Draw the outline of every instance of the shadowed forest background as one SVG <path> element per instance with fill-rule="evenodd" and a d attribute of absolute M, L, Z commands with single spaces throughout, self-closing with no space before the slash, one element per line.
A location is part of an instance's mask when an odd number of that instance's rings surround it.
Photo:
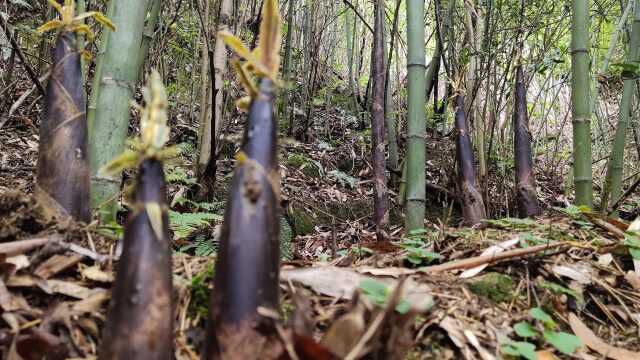
<path fill-rule="evenodd" d="M 482 0 L 39 0 L 6 0 L 0 7 L 0 352 L 5 359 L 132 358 L 157 359 L 640 359 L 640 16 L 639 0 Z"/>

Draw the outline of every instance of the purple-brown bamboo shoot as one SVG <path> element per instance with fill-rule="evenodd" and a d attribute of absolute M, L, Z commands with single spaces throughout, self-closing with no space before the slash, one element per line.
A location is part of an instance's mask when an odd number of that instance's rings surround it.
<path fill-rule="evenodd" d="M 89 193 L 90 185 L 90 177 L 87 153 L 87 128 L 85 108 L 86 97 L 83 87 L 83 79 L 81 65 L 81 55 L 77 48 L 76 33 L 64 31 L 58 35 L 53 55 L 53 63 L 50 76 L 46 90 L 44 116 L 41 120 L 38 164 L 35 194 L 41 202 L 53 215 L 73 218 L 80 221 L 89 222 L 91 218 Z"/>
<path fill-rule="evenodd" d="M 481 194 L 477 188 L 476 181 L 475 161 L 473 153 L 473 148 L 470 137 L 469 130 L 464 110 L 464 96 L 458 94 L 455 98 L 456 109 L 455 114 L 456 146 L 456 157 L 458 169 L 458 185 L 460 193 L 460 198 L 462 203 L 463 221 L 465 225 L 474 225 L 479 223 L 486 218 L 485 208 Z"/>
<path fill-rule="evenodd" d="M 243 358 L 241 354 L 260 354 L 266 351 L 262 346 L 268 343 L 262 340 L 272 334 L 273 329 L 268 325 L 270 321 L 258 314 L 258 308 L 278 310 L 279 246 L 278 198 L 279 179 L 276 150 L 276 137 L 277 125 L 274 112 L 274 84 L 269 80 L 263 79 L 257 96 L 250 106 L 248 123 L 245 129 L 241 155 L 232 183 L 226 210 L 215 271 L 214 286 L 210 302 L 208 332 L 203 359 Z"/>
<path fill-rule="evenodd" d="M 162 163 L 156 160 L 148 159 L 140 164 L 133 209 L 125 228 L 123 251 L 119 264 L 109 312 L 101 346 L 100 359 L 173 359 L 172 265 L 171 258 L 171 239 L 169 235 L 167 210 L 166 191 Z"/>
<path fill-rule="evenodd" d="M 524 218 L 531 217 L 541 214 L 538 199 L 536 193 L 535 180 L 533 174 L 533 166 L 531 146 L 531 137 L 529 129 L 526 94 L 522 65 L 517 65 L 516 70 L 515 98 L 513 121 L 514 137 L 514 149 L 516 184 L 516 198 L 519 216 Z"/>

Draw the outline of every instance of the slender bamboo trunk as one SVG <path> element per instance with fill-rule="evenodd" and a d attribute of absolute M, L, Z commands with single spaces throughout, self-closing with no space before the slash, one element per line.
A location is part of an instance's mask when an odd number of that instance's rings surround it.
<path fill-rule="evenodd" d="M 601 208 L 603 212 L 618 201 L 622 192 L 622 180 L 624 164 L 624 152 L 626 141 L 627 131 L 630 119 L 630 106 L 636 85 L 635 74 L 629 74 L 624 78 L 623 93 L 619 108 L 619 117 L 611 150 L 611 154 L 607 166 L 607 170 L 602 197 Z M 635 4 L 634 19 L 629 43 L 628 56 L 627 62 L 634 64 L 640 60 L 639 52 L 640 42 L 640 1 Z"/>
<path fill-rule="evenodd" d="M 405 230 L 407 233 L 424 228 L 425 200 L 426 193 L 425 186 L 426 179 L 425 168 L 425 142 L 424 138 L 425 130 L 425 46 L 424 25 L 423 21 L 424 11 L 424 2 L 419 0 L 406 0 L 407 22 L 407 34 L 408 50 L 407 57 L 408 81 L 407 150 L 407 173 Z"/>
<path fill-rule="evenodd" d="M 86 99 L 81 68 L 81 57 L 78 51 L 76 34 L 71 32 L 62 32 L 58 35 L 53 55 L 53 63 L 49 80 L 46 88 L 45 109 L 41 123 L 37 176 L 35 193 L 37 197 L 52 214 L 63 217 L 70 216 L 77 220 L 89 222 L 91 218 L 90 205 L 90 180 L 87 147 Z"/>
<path fill-rule="evenodd" d="M 287 83 L 287 87 L 284 92 L 283 107 L 281 113 L 284 119 L 289 119 L 288 123 L 287 132 L 288 136 L 292 136 L 294 123 L 293 122 L 294 116 L 292 107 L 290 103 L 291 101 L 292 88 L 294 85 L 291 74 L 292 70 L 292 48 L 293 32 L 295 27 L 294 18 L 294 12 L 295 0 L 289 0 L 287 18 L 287 31 L 285 43 L 285 51 L 283 67 L 284 79 Z"/>
<path fill-rule="evenodd" d="M 224 95 L 222 89 L 224 85 L 224 77 L 227 71 L 227 50 L 223 41 L 216 41 L 214 49 L 213 60 L 213 82 L 211 87 L 213 103 L 207 117 L 204 121 L 200 146 L 200 150 L 198 161 L 198 170 L 203 196 L 211 201 L 214 191 L 217 167 L 217 144 L 223 124 L 223 103 Z M 224 31 L 228 31 L 231 23 L 232 0 L 222 0 L 220 6 L 217 22 L 217 32 Z"/>
<path fill-rule="evenodd" d="M 171 254 L 171 238 L 168 231 L 169 222 L 167 212 L 166 189 L 162 163 L 156 160 L 143 160 L 140 166 L 136 188 L 134 212 L 130 215 L 125 228 L 122 256 L 120 260 L 109 312 L 101 346 L 99 359 L 173 359 L 173 324 Z M 161 210 L 162 229 L 156 229 L 151 219 L 158 214 L 149 213 L 152 208 Z"/>
<path fill-rule="evenodd" d="M 399 155 L 397 135 L 398 135 L 397 122 L 397 117 L 394 106 L 391 75 L 391 66 L 393 61 L 395 37 L 398 28 L 401 0 L 396 0 L 396 4 L 394 14 L 391 31 L 385 31 L 385 37 L 389 39 L 388 44 L 385 48 L 385 60 L 386 58 L 385 68 L 385 123 L 387 131 L 388 149 L 388 158 L 387 162 L 389 167 L 394 171 L 391 172 L 390 187 L 396 187 L 399 179 L 395 172 L 400 171 L 399 166 Z"/>
<path fill-rule="evenodd" d="M 154 37 L 156 25 L 157 25 L 162 6 L 162 0 L 148 0 L 150 8 L 146 16 L 146 25 L 145 23 L 142 39 L 140 57 L 139 55 L 138 62 L 139 74 L 144 74 L 144 65 L 149 53 L 151 43 Z"/>
<path fill-rule="evenodd" d="M 248 159 L 238 165 L 232 182 L 230 195 L 226 209 L 214 279 L 215 289 L 212 294 L 209 310 L 208 339 L 203 358 L 209 359 L 242 358 L 242 349 L 238 348 L 238 344 L 259 340 L 267 323 L 257 311 L 259 307 L 278 310 L 279 244 L 279 227 L 277 197 L 279 183 L 277 167 L 276 142 L 277 123 L 275 119 L 273 106 L 274 90 L 272 81 L 262 80 L 258 97 L 252 102 L 248 123 L 245 130 L 242 150 Z"/>
<path fill-rule="evenodd" d="M 374 5 L 375 19 L 374 36 L 373 43 L 371 61 L 373 80 L 372 104 L 371 111 L 372 133 L 372 161 L 374 172 L 374 218 L 376 225 L 376 233 L 378 241 L 384 241 L 388 237 L 387 230 L 389 218 L 386 177 L 385 156 L 385 143 L 384 139 L 385 131 L 385 115 L 384 110 L 385 88 L 385 79 L 386 77 L 384 59 L 384 5 L 383 0 L 376 0 Z"/>
<path fill-rule="evenodd" d="M 515 106 L 513 118 L 514 142 L 514 151 L 516 182 L 516 197 L 519 214 L 522 218 L 536 216 L 540 214 L 540 209 L 536 192 L 535 181 L 533 173 L 533 163 L 531 149 L 531 135 L 529 131 L 529 126 L 525 85 L 522 65 L 518 64 L 516 68 L 515 99 Z"/>
<path fill-rule="evenodd" d="M 456 158 L 458 166 L 458 184 L 461 197 L 463 216 L 463 222 L 467 225 L 474 225 L 479 223 L 486 218 L 485 208 L 482 196 L 477 187 L 476 180 L 475 161 L 473 153 L 473 146 L 471 142 L 469 130 L 465 114 L 465 104 L 463 95 L 457 95 L 455 98 L 456 109 L 455 116 L 456 140 Z"/>
<path fill-rule="evenodd" d="M 129 107 L 135 88 L 136 82 L 138 78 L 140 49 L 147 5 L 147 1 L 110 0 L 115 3 L 112 19 L 119 30 L 110 35 L 104 53 L 101 57 L 104 62 L 101 69 L 100 86 L 96 101 L 95 116 L 89 136 L 90 155 L 92 178 L 92 207 L 98 208 L 101 218 L 106 221 L 115 218 L 116 203 L 122 180 L 120 174 L 109 176 L 99 174 L 98 170 L 113 158 L 124 150 L 129 124 Z"/>
<path fill-rule="evenodd" d="M 591 120 L 590 95 L 590 82 L 589 69 L 590 65 L 589 50 L 589 0 L 572 0 L 572 42 L 571 46 L 572 68 L 572 107 L 574 172 L 575 200 L 576 204 L 592 207 L 593 198 L 591 140 L 590 124 Z"/>

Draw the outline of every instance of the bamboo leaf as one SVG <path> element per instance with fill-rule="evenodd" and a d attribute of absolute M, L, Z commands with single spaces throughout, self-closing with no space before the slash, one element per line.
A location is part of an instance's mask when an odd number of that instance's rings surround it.
<path fill-rule="evenodd" d="M 253 97 L 257 96 L 258 90 L 255 85 L 252 79 L 250 74 L 247 70 L 246 65 L 240 65 L 239 61 L 235 60 L 233 64 L 239 76 L 241 82 L 249 96 L 253 98 Z"/>
<path fill-rule="evenodd" d="M 252 99 L 250 96 L 246 96 L 236 100 L 235 104 L 239 111 L 245 112 L 248 111 Z"/>
<path fill-rule="evenodd" d="M 279 13 L 277 0 L 266 0 L 263 6 L 262 13 L 262 19 L 260 27 L 259 42 L 258 46 L 261 62 L 267 70 L 267 76 L 272 79 L 276 79 L 279 68 L 280 58 L 279 54 L 281 43 L 281 21 Z"/>
<path fill-rule="evenodd" d="M 101 168 L 99 172 L 105 174 L 116 174 L 121 172 L 122 170 L 135 167 L 139 160 L 139 153 L 129 149 L 126 149 L 125 151 L 109 162 L 103 167 Z"/>
<path fill-rule="evenodd" d="M 42 33 L 57 29 L 63 26 L 62 22 L 58 20 L 51 20 L 42 25 L 36 29 L 37 32 Z"/>
<path fill-rule="evenodd" d="M 110 29 L 111 31 L 116 32 L 117 28 L 115 24 L 101 12 L 94 12 L 93 17 L 97 22 Z"/>
<path fill-rule="evenodd" d="M 239 38 L 232 34 L 226 31 L 219 31 L 218 35 L 228 47 L 238 55 L 243 58 L 248 60 L 252 58 L 251 52 L 242 42 Z"/>
<path fill-rule="evenodd" d="M 58 12 L 58 13 L 62 13 L 63 10 L 61 5 L 55 0 L 48 0 L 49 5 L 50 5 L 55 8 Z"/>
<path fill-rule="evenodd" d="M 157 240 L 163 240 L 163 230 L 162 211 L 160 204 L 156 202 L 147 202 L 145 204 L 145 208 L 151 226 L 155 234 Z"/>

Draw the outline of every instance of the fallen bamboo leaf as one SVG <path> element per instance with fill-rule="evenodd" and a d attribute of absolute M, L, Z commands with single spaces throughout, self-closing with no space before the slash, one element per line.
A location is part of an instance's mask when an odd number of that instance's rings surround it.
<path fill-rule="evenodd" d="M 48 279 L 62 271 L 76 264 L 82 260 L 83 256 L 79 255 L 72 255 L 68 256 L 64 255 L 55 255 L 50 258 L 37 267 L 33 274 L 43 279 Z"/>
<path fill-rule="evenodd" d="M 640 359 L 640 353 L 618 348 L 606 343 L 601 339 L 578 318 L 574 313 L 569 313 L 569 323 L 574 333 L 586 346 L 604 356 L 616 360 L 635 360 Z"/>
<path fill-rule="evenodd" d="M 566 277 L 570 279 L 574 280 L 583 285 L 589 285 L 592 281 L 593 268 L 587 263 L 579 262 L 581 263 L 577 263 L 568 265 L 557 265 L 552 267 L 552 270 L 556 275 Z"/>
<path fill-rule="evenodd" d="M 511 248 L 517 244 L 521 240 L 517 237 L 514 239 L 508 240 L 496 245 L 491 246 L 481 253 L 481 256 L 493 256 L 503 252 Z M 470 278 L 477 275 L 489 265 L 488 262 L 465 271 L 458 276 L 461 278 Z"/>
<path fill-rule="evenodd" d="M 285 284 L 289 282 L 298 283 L 311 288 L 314 292 L 340 299 L 351 299 L 363 280 L 373 280 L 381 283 L 390 288 L 395 288 L 399 281 L 394 279 L 379 277 L 368 276 L 359 273 L 357 269 L 346 268 L 331 266 L 320 266 L 316 267 L 297 269 L 287 269 L 281 270 L 281 276 L 280 281 Z M 427 285 L 418 282 L 410 278 L 404 283 L 401 298 L 407 301 L 415 311 L 421 312 L 430 307 L 433 301 L 431 294 L 431 288 Z"/>
<path fill-rule="evenodd" d="M 113 282 L 114 278 L 113 273 L 101 270 L 99 266 L 95 265 L 90 267 L 81 267 L 80 274 L 87 279 L 99 282 L 103 282 L 108 283 Z"/>

